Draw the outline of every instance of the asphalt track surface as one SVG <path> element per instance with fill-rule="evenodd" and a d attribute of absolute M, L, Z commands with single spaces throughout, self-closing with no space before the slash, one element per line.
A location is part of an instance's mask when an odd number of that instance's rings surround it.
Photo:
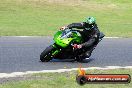
<path fill-rule="evenodd" d="M 48 46 L 53 43 L 52 37 L 0 37 L 0 73 L 5 73 L 20 72 L 33 71 L 50 70 L 63 69 L 78 68 L 80 63 L 76 62 L 71 62 L 68 60 L 51 60 L 53 61 L 43 63 L 39 61 L 39 57 L 41 52 Z M 117 66 L 132 66 L 132 38 L 116 38 L 112 39 L 106 38 L 101 41 L 93 52 L 91 58 L 90 56 L 90 60 L 88 60 L 83 63 L 81 63 L 84 68 L 90 67 L 94 67 Z"/>

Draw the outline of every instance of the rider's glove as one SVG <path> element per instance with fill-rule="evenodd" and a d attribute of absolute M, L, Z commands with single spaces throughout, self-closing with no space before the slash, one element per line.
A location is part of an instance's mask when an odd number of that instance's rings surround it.
<path fill-rule="evenodd" d="M 79 45 L 75 44 L 74 43 L 73 48 L 77 49 L 81 49 L 82 47 L 82 45 Z"/>
<path fill-rule="evenodd" d="M 60 30 L 64 30 L 68 28 L 67 26 L 64 26 L 60 28 Z"/>

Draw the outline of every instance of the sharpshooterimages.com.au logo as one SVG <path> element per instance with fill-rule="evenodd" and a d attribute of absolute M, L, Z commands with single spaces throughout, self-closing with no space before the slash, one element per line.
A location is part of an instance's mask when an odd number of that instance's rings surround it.
<path fill-rule="evenodd" d="M 103 84 L 106 83 L 108 84 L 109 83 L 121 83 L 119 84 L 124 83 L 130 83 L 131 79 L 131 76 L 128 74 L 86 74 L 85 70 L 83 68 L 79 68 L 78 71 L 79 71 L 76 77 L 76 80 L 78 84 L 82 85 L 92 83 L 100 83 L 98 84 L 103 83 Z"/>

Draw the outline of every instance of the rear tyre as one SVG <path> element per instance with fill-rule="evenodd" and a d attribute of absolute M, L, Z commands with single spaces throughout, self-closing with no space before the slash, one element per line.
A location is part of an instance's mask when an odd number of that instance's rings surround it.
<path fill-rule="evenodd" d="M 79 62 L 83 62 L 84 57 L 80 57 L 80 56 L 76 58 L 76 61 Z"/>
<path fill-rule="evenodd" d="M 85 58 L 89 58 L 91 56 L 92 50 L 90 51 L 88 51 L 78 56 L 78 58 L 76 60 L 79 62 L 83 62 L 84 59 L 85 61 Z"/>
<path fill-rule="evenodd" d="M 51 60 L 52 60 L 53 56 L 52 57 L 52 53 L 54 49 L 55 48 L 51 45 L 45 49 L 40 55 L 40 60 L 43 62 L 47 62 Z"/>

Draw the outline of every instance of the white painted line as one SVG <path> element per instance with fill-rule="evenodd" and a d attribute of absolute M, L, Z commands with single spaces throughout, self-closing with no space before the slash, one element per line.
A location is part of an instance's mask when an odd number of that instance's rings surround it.
<path fill-rule="evenodd" d="M 78 68 L 74 68 L 70 69 L 62 69 L 52 70 L 48 70 L 36 71 L 32 71 L 20 72 L 6 73 L 0 73 L 0 78 L 5 78 L 14 77 L 21 76 L 34 73 L 50 73 L 59 72 L 57 73 L 65 72 L 78 70 Z M 107 66 L 105 67 L 95 67 L 83 68 L 84 70 L 97 69 L 107 70 L 108 69 L 121 69 L 122 68 L 127 69 L 132 68 L 132 66 L 127 66 L 123 67 L 119 66 Z"/>
<path fill-rule="evenodd" d="M 109 69 L 115 69 L 115 68 L 118 69 L 119 68 L 119 69 L 122 68 L 122 67 L 119 66 L 106 66 L 106 68 L 109 68 Z M 123 67 L 124 68 L 124 67 Z"/>
<path fill-rule="evenodd" d="M 15 37 L 25 37 L 23 38 L 28 37 L 39 37 L 37 36 L 12 36 Z"/>
<path fill-rule="evenodd" d="M 51 37 L 49 36 L 0 36 L 1 37 L 17 37 L 15 38 L 19 37 L 21 38 L 32 37 Z"/>
<path fill-rule="evenodd" d="M 0 36 L 1 37 L 18 37 L 22 38 L 31 37 L 53 37 L 51 36 Z M 122 37 L 103 37 L 106 38 L 124 38 Z"/>
<path fill-rule="evenodd" d="M 122 37 L 103 37 L 106 38 L 124 38 Z"/>

